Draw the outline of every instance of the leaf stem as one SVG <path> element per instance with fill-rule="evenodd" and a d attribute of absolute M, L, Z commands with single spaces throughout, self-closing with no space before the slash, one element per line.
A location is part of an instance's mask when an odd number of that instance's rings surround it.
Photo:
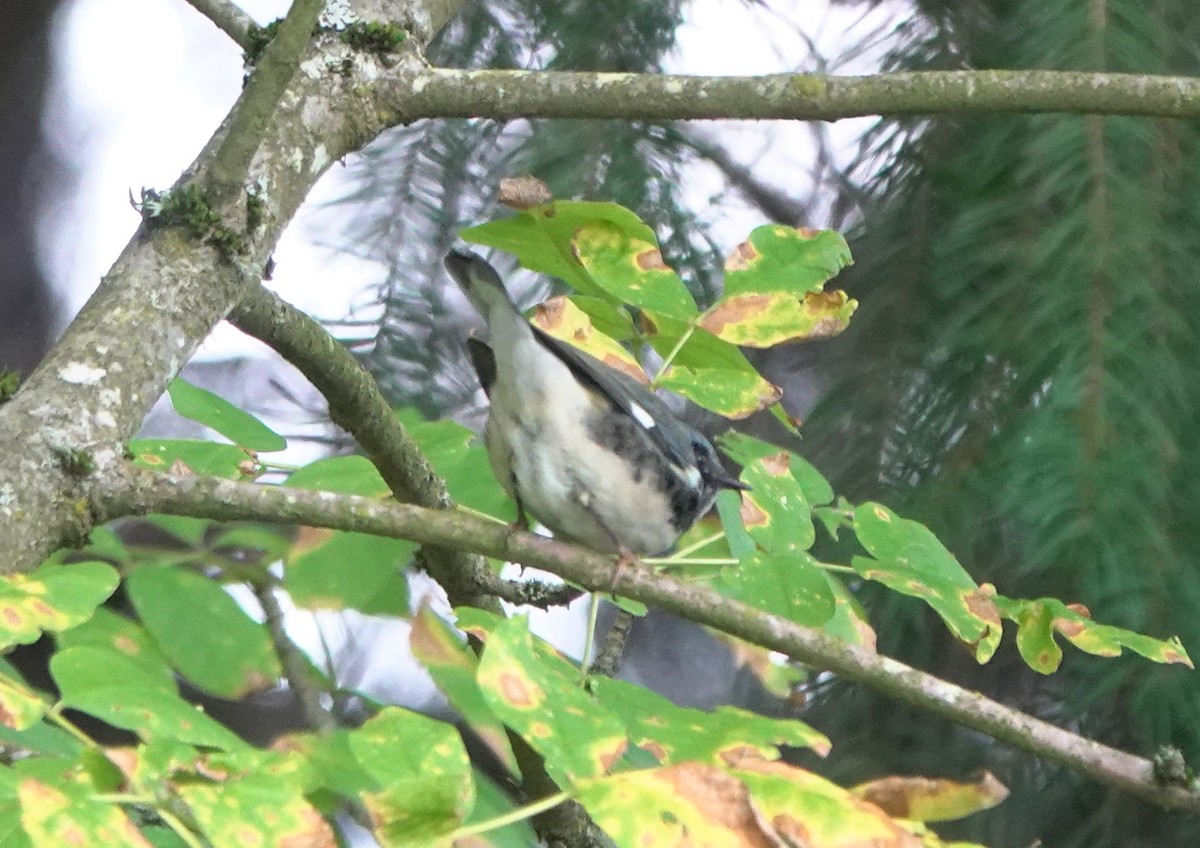
<path fill-rule="evenodd" d="M 449 835 L 447 843 L 455 843 L 467 837 L 477 835 L 528 819 L 573 798 L 573 792 L 562 791 L 525 806 L 488 820 L 459 828 Z"/>
<path fill-rule="evenodd" d="M 673 361 L 682 348 L 695 332 L 696 327 L 693 323 L 685 331 L 665 358 L 651 381 L 651 387 L 656 388 Z"/>

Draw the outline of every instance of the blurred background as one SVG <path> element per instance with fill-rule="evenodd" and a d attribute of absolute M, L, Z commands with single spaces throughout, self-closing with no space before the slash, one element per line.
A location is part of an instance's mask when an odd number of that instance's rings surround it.
<path fill-rule="evenodd" d="M 857 263 L 837 281 L 863 304 L 844 337 L 779 351 L 759 363 L 803 424 L 802 452 L 851 500 L 877 499 L 931 527 L 979 581 L 994 581 L 1006 595 L 1083 602 L 1103 621 L 1200 647 L 1200 466 L 1200 263 L 1200 127 L 1193 123 L 1105 117 L 1005 115 L 812 124 L 426 121 L 392 131 L 330 171 L 278 247 L 273 287 L 345 338 L 397 405 L 415 406 L 427 416 L 477 420 L 482 405 L 461 353 L 467 318 L 442 277 L 440 259 L 460 227 L 493 216 L 499 178 L 532 172 L 562 197 L 614 200 L 634 209 L 657 229 L 665 253 L 704 302 L 718 291 L 722 258 L 763 220 L 846 231 Z M 80 306 L 138 224 L 128 196 L 175 181 L 238 95 L 244 70 L 238 48 L 182 0 L 44 0 L 6 4 L 0 51 L 0 365 L 28 371 Z M 1200 75 L 1200 20 L 1192 0 L 969 0 L 806 2 L 799 0 L 501 0 L 468 4 L 428 52 L 434 65 L 699 73 L 1021 68 Z M 999 846 L 1195 846 L 1200 827 L 857 687 L 822 679 L 808 688 L 801 715 L 834 739 L 834 752 L 818 768 L 843 783 L 895 773 L 956 777 L 987 767 L 1015 791 L 1001 807 L 938 831 Z M 980 669 L 919 603 L 865 584 L 859 594 L 879 635 L 879 650 L 1078 732 L 1147 756 L 1167 744 L 1200 761 L 1200 683 L 1185 669 L 1069 653 L 1057 675 L 1036 676 L 1009 649 Z M 305 381 L 254 343 L 224 327 L 205 346 L 191 377 L 300 438 L 297 458 L 311 457 L 339 440 Z M 393 700 L 422 705 L 418 683 L 368 669 L 375 623 L 344 624 L 363 670 L 359 683 Z M 264 24 L 287 4 L 247 0 L 242 6 Z M 732 682 L 713 698 L 745 700 Z M 519 283 L 542 294 L 546 283 L 527 276 Z"/>

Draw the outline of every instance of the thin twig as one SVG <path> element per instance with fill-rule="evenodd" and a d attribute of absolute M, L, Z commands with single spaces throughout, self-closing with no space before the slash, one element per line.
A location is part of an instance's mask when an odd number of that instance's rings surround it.
<path fill-rule="evenodd" d="M 604 637 L 599 651 L 589 670 L 589 674 L 613 677 L 619 672 L 624 650 L 635 619 L 634 615 L 626 610 L 618 608 Z M 600 598 L 596 597 L 596 603 Z"/>
<path fill-rule="evenodd" d="M 251 48 L 250 29 L 256 22 L 231 0 L 188 0 L 189 4 L 206 17 L 233 40 L 243 51 Z"/>
<path fill-rule="evenodd" d="M 265 582 L 252 584 L 252 590 L 264 612 L 265 622 L 275 651 L 281 662 L 287 682 L 298 702 L 307 724 L 321 734 L 328 734 L 337 728 L 337 723 L 330 712 L 321 703 L 322 692 L 313 675 L 306 656 L 287 634 L 284 621 L 284 614 L 272 587 Z"/>

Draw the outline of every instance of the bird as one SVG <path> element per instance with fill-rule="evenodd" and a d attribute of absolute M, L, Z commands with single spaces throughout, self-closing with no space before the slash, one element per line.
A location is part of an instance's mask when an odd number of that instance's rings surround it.
<path fill-rule="evenodd" d="M 623 558 L 667 553 L 690 527 L 711 508 L 719 490 L 749 488 L 727 474 L 710 440 L 680 419 L 648 387 L 586 353 L 551 336 L 529 322 L 516 307 L 496 270 L 484 259 L 471 251 L 451 250 L 445 258 L 446 269 L 489 328 L 491 347 L 472 337 L 467 340 L 470 357 L 490 405 L 483 438 L 495 477 L 517 504 L 519 523 L 527 513 L 559 537 L 602 553 L 619 553 Z"/>

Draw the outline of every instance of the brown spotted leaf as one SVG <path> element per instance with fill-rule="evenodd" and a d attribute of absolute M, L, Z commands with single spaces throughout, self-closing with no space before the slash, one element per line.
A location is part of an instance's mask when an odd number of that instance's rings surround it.
<path fill-rule="evenodd" d="M 570 782 L 607 773 L 624 754 L 627 743 L 623 724 L 580 687 L 578 676 L 567 673 L 561 664 L 546 662 L 535 647 L 526 618 L 518 616 L 504 621 L 490 630 L 477 676 L 484 697 L 494 714 L 528 741 L 545 759 L 547 769 L 556 780 Z"/>
<path fill-rule="evenodd" d="M 615 299 L 654 313 L 689 321 L 697 315 L 697 307 L 682 279 L 665 263 L 654 240 L 638 237 L 610 221 L 596 221 L 580 228 L 575 234 L 572 244 L 575 255 L 597 285 Z"/>
<path fill-rule="evenodd" d="M 411 622 L 410 645 L 414 656 L 429 673 L 438 687 L 476 735 L 511 772 L 515 774 L 517 765 L 503 725 L 488 706 L 476 678 L 479 661 L 461 636 L 432 610 L 427 603 L 423 603 Z"/>
<path fill-rule="evenodd" d="M 0 725 L 15 730 L 24 730 L 36 724 L 46 712 L 47 704 L 44 698 L 26 684 L 20 677 L 16 669 L 9 666 L 7 662 L 0 661 Z"/>
<path fill-rule="evenodd" d="M 216 782 L 179 784 L 176 791 L 205 836 L 215 848 L 233 848 L 256 845 L 284 848 L 334 848 L 338 843 L 330 825 L 306 800 L 296 786 L 268 775 L 249 774 L 238 778 Z"/>
<path fill-rule="evenodd" d="M 778 844 L 764 832 L 750 804 L 749 794 L 744 784 L 716 766 L 694 763 L 624 773 L 578 786 L 579 799 L 591 817 L 620 848 L 686 848 L 690 846 L 721 846 L 725 848 L 777 848 Z"/>
<path fill-rule="evenodd" d="M 32 777 L 25 777 L 19 780 L 17 792 L 21 810 L 21 826 L 29 844 L 35 848 L 63 848 L 67 846 L 110 846 L 117 848 L 152 848 L 152 844 L 141 834 L 117 804 L 95 802 L 85 784 L 61 779 L 53 783 Z"/>
<path fill-rule="evenodd" d="M 360 794 L 375 827 L 375 833 L 383 846 L 423 845 L 452 831 L 472 809 L 475 798 L 470 763 L 458 732 L 453 726 L 398 707 L 388 707 L 349 735 L 349 747 L 367 774 L 373 779 L 380 789 Z"/>
<path fill-rule="evenodd" d="M 750 748 L 766 758 L 778 757 L 779 746 L 806 747 L 822 755 L 828 752 L 830 744 L 826 737 L 799 720 L 766 718 L 734 707 L 720 707 L 711 712 L 676 706 L 661 696 L 642 687 L 609 678 L 598 678 L 591 682 L 599 702 L 621 718 L 629 732 L 630 741 L 654 755 L 661 763 L 670 764 L 692 761 L 718 762 L 721 755 Z"/>
<path fill-rule="evenodd" d="M 841 291 L 806 293 L 801 298 L 786 292 L 765 292 L 726 296 L 703 314 L 698 325 L 725 341 L 741 346 L 767 348 L 782 343 L 832 337 L 841 333 L 848 325 L 858 303 Z"/>
<path fill-rule="evenodd" d="M 0 649 L 14 645 L 33 643 L 44 631 L 55 632 L 66 630 L 88 619 L 102 602 L 112 594 L 119 582 L 118 574 L 109 564 L 98 562 L 81 562 L 67 565 L 47 563 L 31 573 L 0 576 Z"/>

